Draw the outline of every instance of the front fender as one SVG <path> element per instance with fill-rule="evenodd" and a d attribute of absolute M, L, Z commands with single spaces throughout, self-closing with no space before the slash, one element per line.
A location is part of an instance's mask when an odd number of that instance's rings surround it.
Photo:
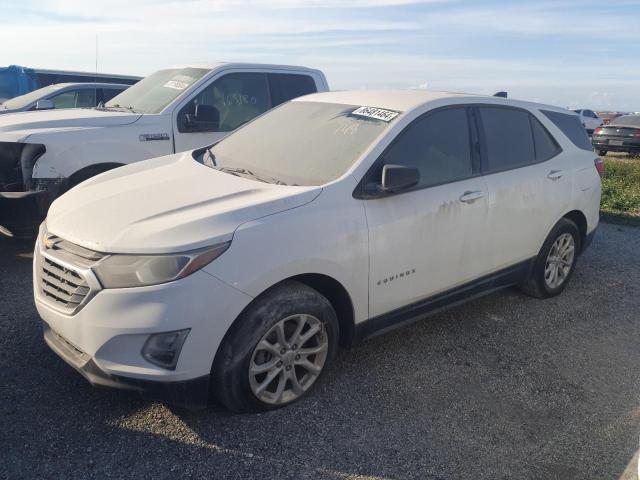
<path fill-rule="evenodd" d="M 84 129 L 64 132 L 59 132 L 55 135 L 43 135 L 40 140 L 37 135 L 30 137 L 30 142 L 45 144 L 46 153 L 39 158 L 34 167 L 32 175 L 34 179 L 68 178 L 78 171 L 88 166 L 107 163 L 127 164 L 173 153 L 173 144 L 171 140 L 151 141 L 140 141 L 142 133 L 140 128 L 123 127 L 97 128 Z"/>

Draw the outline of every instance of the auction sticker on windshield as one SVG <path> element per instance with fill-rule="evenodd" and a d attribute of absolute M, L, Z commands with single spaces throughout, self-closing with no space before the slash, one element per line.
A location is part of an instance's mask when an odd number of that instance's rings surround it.
<path fill-rule="evenodd" d="M 178 90 L 183 90 L 188 87 L 190 83 L 184 81 L 176 80 L 170 80 L 164 84 L 164 87 L 171 88 Z"/>
<path fill-rule="evenodd" d="M 372 118 L 384 121 L 389 122 L 399 115 L 399 112 L 398 112 L 374 107 L 362 106 L 352 112 L 353 115 L 355 115 Z"/>

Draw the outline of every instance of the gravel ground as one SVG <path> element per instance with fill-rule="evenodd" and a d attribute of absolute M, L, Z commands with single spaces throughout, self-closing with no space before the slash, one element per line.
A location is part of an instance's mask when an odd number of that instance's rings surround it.
<path fill-rule="evenodd" d="M 635 479 L 640 418 L 640 229 L 603 224 L 592 247 L 582 258 L 575 276 L 563 296 L 544 301 L 528 298 L 514 290 L 503 291 L 362 344 L 351 351 L 343 351 L 312 394 L 296 405 L 263 415 L 231 415 L 215 405 L 197 414 L 146 401 L 128 393 L 93 388 L 45 346 L 31 296 L 29 245 L 0 241 L 0 478 L 174 478 L 407 479 L 473 478 L 478 479 Z"/>

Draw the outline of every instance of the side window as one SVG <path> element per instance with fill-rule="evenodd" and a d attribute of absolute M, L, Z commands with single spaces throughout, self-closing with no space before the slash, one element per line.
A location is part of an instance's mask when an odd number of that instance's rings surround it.
<path fill-rule="evenodd" d="M 594 150 L 585 129 L 582 124 L 578 116 L 553 111 L 541 110 L 542 113 L 553 122 L 555 126 L 559 128 L 569 139 L 576 146 L 581 149 L 589 151 Z"/>
<path fill-rule="evenodd" d="M 264 73 L 230 73 L 216 80 L 193 99 L 181 110 L 178 119 L 178 128 L 180 132 L 231 131 L 254 118 L 269 109 L 271 105 L 267 77 Z"/>
<path fill-rule="evenodd" d="M 106 88 L 102 88 L 102 102 L 105 103 L 113 98 L 117 95 L 121 93 L 124 90 Z"/>
<path fill-rule="evenodd" d="M 488 171 L 492 172 L 515 168 L 534 163 L 535 159 L 533 139 L 528 112 L 509 108 L 491 107 L 479 107 L 480 116 L 484 133 L 488 163 L 487 167 Z"/>
<path fill-rule="evenodd" d="M 548 160 L 558 154 L 561 150 L 557 142 L 541 123 L 534 117 L 530 115 L 531 128 L 533 133 L 535 153 L 535 157 L 536 161 L 541 162 Z"/>
<path fill-rule="evenodd" d="M 85 89 L 77 90 L 76 104 L 75 107 L 78 108 L 88 108 L 93 107 L 97 105 L 96 100 L 96 89 L 88 88 Z"/>
<path fill-rule="evenodd" d="M 54 109 L 74 108 L 76 101 L 76 91 L 67 91 L 54 96 L 50 98 L 54 105 Z"/>
<path fill-rule="evenodd" d="M 434 112 L 417 120 L 403 131 L 383 156 L 383 165 L 392 164 L 418 168 L 420 173 L 419 188 L 455 181 L 470 177 L 473 173 L 473 165 L 470 144 L 470 135 L 466 108 L 451 108 Z"/>
<path fill-rule="evenodd" d="M 316 84 L 311 76 L 299 74 L 270 74 L 268 75 L 271 94 L 272 108 L 291 99 L 308 94 L 317 92 Z"/>

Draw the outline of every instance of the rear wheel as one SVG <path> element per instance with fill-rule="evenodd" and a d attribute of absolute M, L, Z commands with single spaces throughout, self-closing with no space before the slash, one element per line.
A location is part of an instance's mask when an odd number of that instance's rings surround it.
<path fill-rule="evenodd" d="M 604 156 L 606 155 L 608 151 L 606 150 L 599 150 L 598 152 L 599 156 Z"/>
<path fill-rule="evenodd" d="M 316 291 L 298 282 L 288 281 L 273 289 L 257 299 L 241 316 L 224 339 L 213 366 L 213 392 L 221 402 L 232 411 L 241 412 L 263 411 L 282 407 L 296 401 L 307 393 L 317 381 L 334 355 L 337 348 L 338 324 L 335 312 L 327 299 Z"/>
<path fill-rule="evenodd" d="M 581 247 L 579 230 L 575 223 L 563 217 L 555 226 L 545 241 L 536 259 L 534 266 L 527 279 L 520 287 L 523 292 L 539 298 L 548 298 L 560 294 L 565 288 L 574 272 L 575 266 Z"/>

